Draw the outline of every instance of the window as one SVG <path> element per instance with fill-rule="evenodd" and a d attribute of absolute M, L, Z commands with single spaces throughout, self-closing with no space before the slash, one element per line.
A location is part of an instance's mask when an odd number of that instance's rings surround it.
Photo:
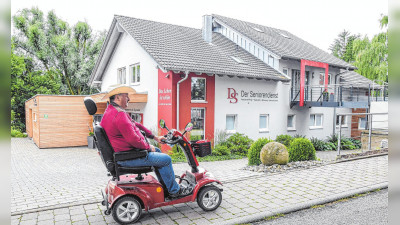
<path fill-rule="evenodd" d="M 319 85 L 324 85 L 325 83 L 325 73 L 320 73 L 320 78 Z M 331 82 L 331 74 L 328 74 L 328 84 L 332 83 Z"/>
<path fill-rule="evenodd" d="M 130 117 L 135 121 L 139 123 L 142 123 L 142 115 L 139 113 L 130 113 Z"/>
<path fill-rule="evenodd" d="M 360 119 L 359 117 L 358 128 L 359 129 L 367 129 L 367 117 L 361 117 Z"/>
<path fill-rule="evenodd" d="M 268 62 L 268 64 L 272 67 L 274 67 L 274 58 L 273 57 L 269 55 Z"/>
<path fill-rule="evenodd" d="M 33 113 L 33 116 L 34 120 L 32 121 L 37 122 L 37 114 L 35 113 Z"/>
<path fill-rule="evenodd" d="M 265 52 L 263 50 L 263 55 L 262 60 L 265 61 Z"/>
<path fill-rule="evenodd" d="M 341 126 L 343 127 L 347 127 L 347 116 L 341 116 Z M 338 120 L 340 120 L 340 116 L 337 115 L 336 118 L 336 126 L 339 126 L 340 121 Z"/>
<path fill-rule="evenodd" d="M 239 43 L 239 39 L 237 34 L 236 36 L 236 40 L 237 44 Z"/>
<path fill-rule="evenodd" d="M 286 75 L 288 75 L 288 69 L 287 68 L 283 68 L 283 71 L 282 72 Z"/>
<path fill-rule="evenodd" d="M 310 129 L 321 128 L 322 128 L 323 120 L 323 115 L 321 114 L 311 114 L 310 117 L 309 125 Z"/>
<path fill-rule="evenodd" d="M 243 47 L 243 38 L 241 38 L 241 42 L 240 46 Z"/>
<path fill-rule="evenodd" d="M 135 65 L 130 65 L 129 78 L 130 76 L 130 83 L 134 84 L 135 83 L 139 83 L 140 81 L 140 65 L 138 64 L 133 64 Z"/>
<path fill-rule="evenodd" d="M 126 84 L 126 68 L 124 67 L 120 68 L 117 71 L 117 83 L 120 84 Z"/>
<path fill-rule="evenodd" d="M 257 56 L 259 59 L 260 57 L 260 50 L 261 49 L 257 48 L 257 53 L 258 51 Z"/>
<path fill-rule="evenodd" d="M 191 82 L 191 100 L 198 101 L 206 101 L 206 78 L 204 78 L 192 77 Z"/>
<path fill-rule="evenodd" d="M 287 129 L 290 130 L 296 130 L 295 125 L 295 115 L 288 115 L 287 120 Z"/>
<path fill-rule="evenodd" d="M 247 49 L 247 40 L 245 40 L 244 43 L 244 48 Z"/>
<path fill-rule="evenodd" d="M 191 132 L 191 140 L 199 140 L 204 139 L 205 123 L 205 108 L 192 108 L 191 111 L 191 123 L 193 124 L 193 128 Z"/>
<path fill-rule="evenodd" d="M 237 115 L 226 115 L 226 130 L 232 132 L 236 132 L 236 125 Z"/>
<path fill-rule="evenodd" d="M 254 44 L 253 49 L 253 54 L 256 55 L 256 46 Z"/>
<path fill-rule="evenodd" d="M 259 118 L 259 131 L 261 132 L 265 132 L 269 131 L 269 115 L 267 114 L 261 114 Z"/>

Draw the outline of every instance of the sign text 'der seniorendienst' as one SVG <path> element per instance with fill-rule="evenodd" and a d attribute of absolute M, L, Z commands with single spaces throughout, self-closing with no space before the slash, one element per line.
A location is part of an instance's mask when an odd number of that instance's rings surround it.
<path fill-rule="evenodd" d="M 237 91 L 233 88 L 228 88 L 228 98 L 227 98 L 230 102 L 231 103 L 237 103 L 240 99 L 240 101 L 251 102 L 277 102 L 278 100 L 278 93 L 255 91 L 249 90 L 251 91 L 243 90 Z"/>

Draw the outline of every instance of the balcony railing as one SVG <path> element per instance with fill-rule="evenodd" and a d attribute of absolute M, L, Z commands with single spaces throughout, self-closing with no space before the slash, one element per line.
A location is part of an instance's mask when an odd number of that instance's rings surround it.
<path fill-rule="evenodd" d="M 304 106 L 325 107 L 335 107 L 358 108 L 368 108 L 370 101 L 388 101 L 388 90 L 387 85 L 375 85 L 374 87 L 368 86 L 360 86 L 346 85 L 340 84 L 342 85 L 329 85 L 326 87 L 322 85 L 315 86 L 311 85 L 305 86 L 304 93 Z M 291 107 L 299 105 L 300 99 L 300 89 L 292 87 L 290 96 L 291 98 Z"/>

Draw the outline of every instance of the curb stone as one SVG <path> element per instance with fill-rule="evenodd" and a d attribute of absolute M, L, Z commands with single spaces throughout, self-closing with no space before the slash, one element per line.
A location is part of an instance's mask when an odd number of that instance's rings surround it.
<path fill-rule="evenodd" d="M 310 201 L 304 203 L 296 204 L 292 206 L 270 212 L 264 212 L 258 213 L 253 215 L 235 219 L 230 220 L 224 223 L 213 223 L 216 225 L 221 225 L 242 224 L 254 222 L 279 214 L 286 214 L 297 211 L 310 208 L 315 205 L 320 205 L 336 201 L 341 199 L 350 197 L 357 194 L 360 194 L 376 190 L 377 189 L 384 189 L 388 188 L 388 182 L 384 182 L 382 183 L 366 187 L 344 192 L 344 193 L 337 194 L 321 199 L 314 200 Z"/>

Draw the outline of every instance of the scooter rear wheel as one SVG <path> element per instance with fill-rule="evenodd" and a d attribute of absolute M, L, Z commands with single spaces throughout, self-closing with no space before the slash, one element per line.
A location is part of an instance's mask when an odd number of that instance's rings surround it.
<path fill-rule="evenodd" d="M 205 187 L 201 189 L 197 197 L 197 202 L 200 208 L 201 208 L 205 211 L 212 211 L 218 208 L 220 205 L 222 201 L 222 195 L 220 189 L 215 186 L 211 185 Z"/>
<path fill-rule="evenodd" d="M 112 211 L 112 215 L 115 221 L 119 223 L 120 224 L 131 224 L 137 221 L 140 217 L 142 212 L 142 208 L 140 203 L 133 197 L 129 196 L 127 196 L 120 198 L 114 205 Z"/>

